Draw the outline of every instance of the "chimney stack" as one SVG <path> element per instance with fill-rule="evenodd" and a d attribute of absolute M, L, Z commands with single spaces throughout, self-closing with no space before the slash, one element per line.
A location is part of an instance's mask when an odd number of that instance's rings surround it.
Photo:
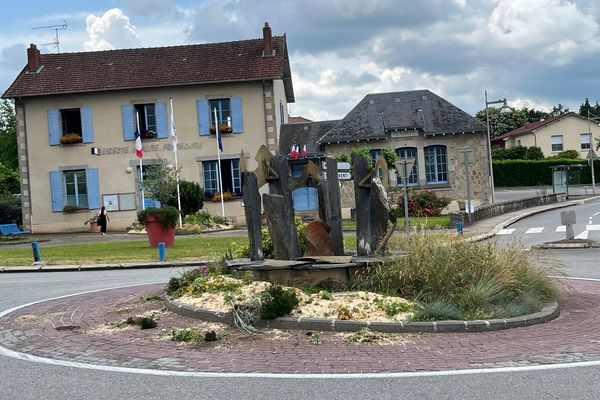
<path fill-rule="evenodd" d="M 40 52 L 37 48 L 35 44 L 31 43 L 29 48 L 27 49 L 28 67 L 28 72 L 33 73 L 37 73 L 41 65 L 41 57 Z"/>
<path fill-rule="evenodd" d="M 271 29 L 268 24 L 268 22 L 265 22 L 265 24 L 263 28 L 263 57 L 273 56 L 272 34 Z"/>

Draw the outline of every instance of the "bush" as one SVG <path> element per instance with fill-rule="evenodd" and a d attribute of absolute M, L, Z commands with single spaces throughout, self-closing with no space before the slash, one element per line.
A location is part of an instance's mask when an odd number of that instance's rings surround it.
<path fill-rule="evenodd" d="M 298 299 L 293 289 L 284 289 L 279 285 L 269 285 L 260 295 L 261 301 L 260 316 L 264 319 L 273 319 L 289 315 L 298 304 Z"/>
<path fill-rule="evenodd" d="M 443 208 L 447 206 L 450 202 L 449 198 L 442 197 L 438 197 L 436 193 L 431 191 L 410 192 L 408 204 L 409 206 L 409 216 L 422 217 L 439 216 Z M 404 215 L 404 197 L 400 196 L 395 207 L 392 207 L 390 214 L 390 218 L 393 222 L 395 219 Z"/>
<path fill-rule="evenodd" d="M 177 225 L 179 217 L 179 212 L 176 207 L 168 206 L 164 206 L 159 208 L 151 207 L 148 208 L 139 212 L 138 213 L 138 221 L 145 226 L 147 222 L 147 217 L 151 216 L 155 217 L 158 222 L 162 225 L 163 229 L 175 228 Z"/>
<path fill-rule="evenodd" d="M 374 164 L 374 161 L 369 148 L 365 146 L 361 146 L 352 148 L 350 155 L 352 157 L 351 158 L 355 156 L 360 156 L 364 158 L 367 162 L 369 168 L 372 168 Z"/>
<path fill-rule="evenodd" d="M 269 232 L 267 228 L 262 228 L 261 230 L 262 242 L 264 258 L 273 258 L 273 247 L 271 237 Z M 307 243 L 306 239 L 304 235 L 304 229 L 306 228 L 307 224 L 302 221 L 300 217 L 295 217 L 295 222 L 300 249 L 301 254 L 305 254 L 304 253 L 306 249 Z M 246 245 L 235 249 L 235 255 L 239 257 L 250 257 L 250 245 Z"/>
<path fill-rule="evenodd" d="M 456 238 L 449 241 L 447 237 L 438 237 L 421 233 L 416 233 L 408 236 L 400 236 L 394 239 L 399 249 L 407 251 L 408 255 L 383 265 L 369 267 L 359 282 L 359 287 L 368 290 L 396 294 L 427 304 L 441 301 L 451 304 L 467 317 L 478 318 L 494 317 L 504 309 L 523 307 L 523 304 L 538 305 L 558 297 L 557 288 L 549 277 L 557 272 L 550 266 L 541 267 L 533 264 L 532 260 L 536 256 L 536 252 L 526 252 L 516 247 L 496 248 L 491 244 L 466 241 Z M 426 312 L 417 313 L 418 319 L 427 314 L 429 319 L 434 313 L 427 307 Z M 435 304 L 437 309 L 443 308 Z"/>
<path fill-rule="evenodd" d="M 535 160 L 509 160 L 493 161 L 494 179 L 495 186 L 500 187 L 523 186 L 536 186 L 540 184 L 548 185 L 552 185 L 552 175 L 551 166 L 562 165 L 586 164 L 581 160 L 551 158 L 553 159 Z M 591 183 L 591 174 L 590 169 L 585 166 L 580 172 L 580 183 Z M 594 164 L 596 176 L 600 173 L 600 164 L 596 161 Z"/>
<path fill-rule="evenodd" d="M 155 328 L 157 326 L 157 322 L 151 317 L 144 317 L 144 316 L 137 319 L 136 324 L 139 325 L 142 330 Z"/>
<path fill-rule="evenodd" d="M 200 267 L 186 271 L 179 277 L 172 277 L 169 281 L 166 290 L 167 294 L 171 295 L 175 297 L 179 297 L 183 295 L 183 291 L 186 287 L 192 283 L 198 278 L 206 275 L 206 268 Z"/>
<path fill-rule="evenodd" d="M 0 224 L 16 223 L 18 225 L 22 225 L 22 218 L 21 203 L 20 199 L 16 198 L 12 198 L 0 202 Z"/>
<path fill-rule="evenodd" d="M 559 153 L 555 156 L 550 157 L 548 158 L 568 159 L 580 159 L 579 151 L 575 150 L 566 150 Z"/>
<path fill-rule="evenodd" d="M 501 148 L 492 150 L 492 160 L 523 160 L 527 159 L 532 160 L 543 159 L 544 157 L 542 150 L 538 147 L 533 146 L 531 147 L 520 146 L 516 146 L 511 148 Z"/>
<path fill-rule="evenodd" d="M 413 315 L 414 320 L 422 321 L 445 320 L 460 320 L 464 319 L 464 315 L 455 305 L 442 301 L 433 301 L 433 302 L 421 304 L 421 306 L 416 309 Z"/>
<path fill-rule="evenodd" d="M 211 227 L 212 217 L 207 210 L 199 211 L 195 213 L 186 215 L 183 221 L 187 224 L 198 225 L 206 227 Z"/>
<path fill-rule="evenodd" d="M 179 181 L 180 191 L 181 211 L 183 217 L 197 212 L 203 208 L 204 196 L 204 192 L 198 183 L 184 180 Z M 177 200 L 175 197 L 174 201 L 171 201 L 167 204 L 174 207 L 177 207 Z"/>

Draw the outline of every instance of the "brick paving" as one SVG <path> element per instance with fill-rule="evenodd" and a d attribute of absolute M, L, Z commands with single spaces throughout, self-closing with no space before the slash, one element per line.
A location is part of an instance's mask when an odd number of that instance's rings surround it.
<path fill-rule="evenodd" d="M 344 334 L 325 332 L 320 336 L 321 344 L 313 344 L 316 335 L 309 336 L 306 331 L 260 331 L 254 335 L 230 329 L 228 338 L 195 346 L 173 342 L 170 338 L 171 328 L 199 325 L 205 330 L 219 327 L 165 311 L 157 301 L 139 302 L 140 297 L 160 295 L 163 285 L 150 285 L 104 291 L 41 303 L 21 309 L 0 319 L 0 345 L 16 351 L 49 358 L 101 365 L 181 371 L 289 373 L 353 373 L 431 371 L 545 364 L 600 360 L 600 321 L 597 317 L 600 310 L 600 282 L 572 280 L 563 290 L 560 317 L 550 323 L 495 332 L 447 334 L 398 334 L 390 344 L 346 343 Z M 153 311 L 158 313 L 158 327 L 154 329 L 98 329 L 132 316 Z"/>

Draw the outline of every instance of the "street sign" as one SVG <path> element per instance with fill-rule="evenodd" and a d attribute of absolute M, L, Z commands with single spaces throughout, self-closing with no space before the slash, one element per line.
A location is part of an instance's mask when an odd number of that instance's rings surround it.
<path fill-rule="evenodd" d="M 598 158 L 598 157 L 594 151 L 593 149 L 590 149 L 586 157 L 586 159 L 590 160 L 594 160 Z"/>
<path fill-rule="evenodd" d="M 407 158 L 405 159 L 399 159 L 395 164 L 397 173 L 404 181 L 407 177 L 405 176 L 405 172 L 406 170 L 406 175 L 410 176 L 410 174 L 412 171 L 415 162 L 415 158 Z"/>
<path fill-rule="evenodd" d="M 472 164 L 474 161 L 474 151 L 472 150 L 461 150 L 460 152 L 459 150 L 460 158 L 459 157 L 461 166 L 462 165 L 467 164 L 465 163 Z"/>
<path fill-rule="evenodd" d="M 338 172 L 338 179 L 341 180 L 351 180 L 352 178 L 351 173 L 349 172 Z"/>
<path fill-rule="evenodd" d="M 337 162 L 337 168 L 338 170 L 347 171 L 351 169 L 351 166 L 349 162 Z M 324 160 L 322 163 L 322 170 L 327 170 L 327 164 Z"/>

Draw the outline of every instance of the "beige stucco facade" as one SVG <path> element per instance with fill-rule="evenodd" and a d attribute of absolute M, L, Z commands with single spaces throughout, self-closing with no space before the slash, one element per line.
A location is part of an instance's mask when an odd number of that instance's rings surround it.
<path fill-rule="evenodd" d="M 365 146 L 371 149 L 379 149 L 386 148 L 394 150 L 405 147 L 412 147 L 417 149 L 417 156 L 419 183 L 409 187 L 413 190 L 434 190 L 438 195 L 448 197 L 453 201 L 449 209 L 454 210 L 458 209 L 457 201 L 467 201 L 467 173 L 465 165 L 461 163 L 464 155 L 461 151 L 472 151 L 472 161 L 469 165 L 469 170 L 471 198 L 475 207 L 488 203 L 490 195 L 486 136 L 481 133 L 466 133 L 424 136 L 422 132 L 415 132 L 412 136 L 373 141 L 363 141 L 356 143 L 339 143 L 325 145 L 326 154 L 349 154 L 352 148 L 356 146 Z M 447 146 L 448 182 L 440 184 L 428 184 L 426 177 L 424 147 L 436 145 Z M 341 191 L 342 206 L 346 211 L 354 206 L 354 192 L 352 182 L 343 182 Z M 390 193 L 395 196 L 393 188 Z"/>
<path fill-rule="evenodd" d="M 110 212 L 109 229 L 118 230 L 124 229 L 135 221 L 137 211 L 140 207 L 137 192 L 136 170 L 139 160 L 135 154 L 134 141 L 124 139 L 121 107 L 125 104 L 133 104 L 166 102 L 170 114 L 169 98 L 173 98 L 174 119 L 179 140 L 178 162 L 182 179 L 197 182 L 204 187 L 202 161 L 217 160 L 217 147 L 215 135 L 200 136 L 198 125 L 197 100 L 206 99 L 242 97 L 243 133 L 224 134 L 222 159 L 237 159 L 244 150 L 251 169 L 254 165 L 254 157 L 261 144 L 275 150 L 278 144 L 281 109 L 287 119 L 287 104 L 282 80 L 129 90 L 107 91 L 16 99 L 20 170 L 22 179 L 22 199 L 25 228 L 37 233 L 85 230 L 84 221 L 96 213 L 98 209 L 84 209 L 68 214 L 52 211 L 50 172 L 74 169 L 97 168 L 101 204 L 103 196 L 135 193 L 136 209 Z M 93 143 L 61 145 L 49 145 L 48 110 L 89 107 L 92 113 Z M 169 164 L 174 164 L 171 138 L 143 140 L 144 165 L 158 158 Z M 224 203 L 226 216 L 242 220 L 244 214 L 241 199 Z M 212 214 L 221 215 L 221 204 L 205 201 L 205 208 Z M 92 146 L 100 149 L 100 155 L 91 155 Z"/>
<path fill-rule="evenodd" d="M 504 147 L 509 148 L 521 145 L 527 147 L 535 146 L 540 147 L 545 156 L 550 156 L 555 155 L 562 151 L 569 150 L 575 150 L 579 152 L 581 158 L 585 158 L 590 150 L 595 148 L 598 139 L 600 139 L 600 127 L 598 123 L 591 122 L 589 125 L 587 119 L 577 116 L 566 116 L 566 117 L 527 133 L 521 134 L 506 138 L 504 142 Z M 553 135 L 555 142 L 562 141 L 562 150 L 557 150 L 556 142 L 554 151 L 552 147 Z M 582 136 L 587 134 L 591 131 L 592 137 L 588 148 L 587 140 Z"/>

